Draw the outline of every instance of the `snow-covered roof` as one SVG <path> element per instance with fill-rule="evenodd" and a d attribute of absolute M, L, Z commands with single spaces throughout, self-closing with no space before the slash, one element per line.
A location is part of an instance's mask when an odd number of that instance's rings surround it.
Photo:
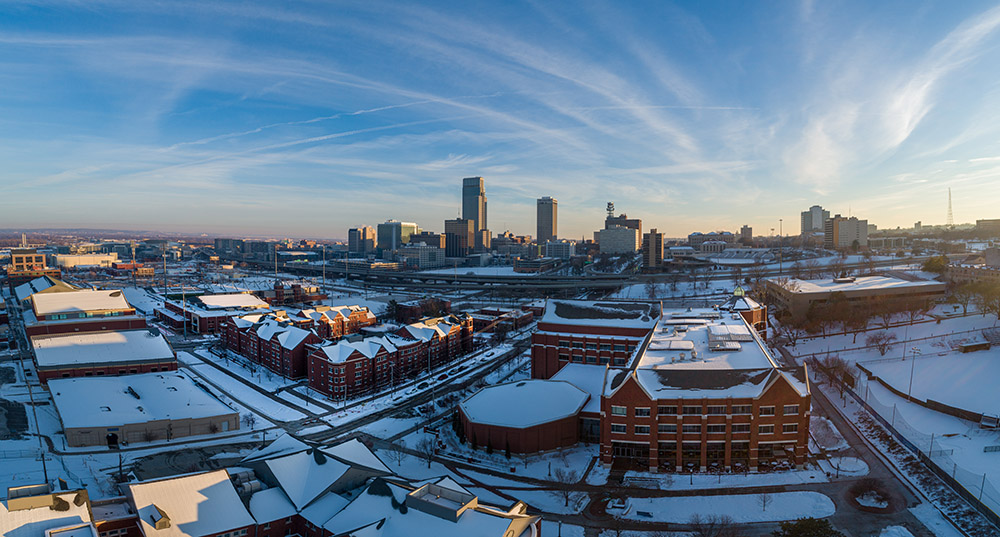
<path fill-rule="evenodd" d="M 349 317 L 351 313 L 364 312 L 367 319 L 375 319 L 375 317 L 366 306 L 354 305 L 339 305 L 337 306 L 332 306 L 330 311 L 338 313 L 344 317 Z"/>
<path fill-rule="evenodd" d="M 45 530 L 92 522 L 88 504 L 86 491 L 68 491 L 48 496 L 61 506 L 69 506 L 64 509 L 56 509 L 49 505 L 26 509 L 9 510 L 10 499 L 0 502 L 0 534 L 4 537 L 45 537 Z"/>
<path fill-rule="evenodd" d="M 576 415 L 583 408 L 589 397 L 587 393 L 568 382 L 553 380 L 542 380 L 533 379 L 491 386 L 482 389 L 460 404 L 462 411 L 469 420 L 476 423 L 515 428 L 525 428 L 543 424 Z"/>
<path fill-rule="evenodd" d="M 259 337 L 266 340 L 270 340 L 277 334 L 277 340 L 285 349 L 294 349 L 308 337 L 311 332 L 307 330 L 291 325 L 286 324 L 273 320 L 266 320 L 259 325 L 256 332 Z"/>
<path fill-rule="evenodd" d="M 266 461 L 267 466 L 280 486 L 297 509 L 301 510 L 323 493 L 327 492 L 340 479 L 350 470 L 350 466 L 322 453 L 322 450 L 313 449 Z"/>
<path fill-rule="evenodd" d="M 259 525 L 284 519 L 292 516 L 298 512 L 281 488 L 276 487 L 258 491 L 251 496 L 249 502 L 249 509 L 251 514 Z"/>
<path fill-rule="evenodd" d="M 42 335 L 31 338 L 33 348 L 38 366 L 42 368 L 70 365 L 174 360 L 174 352 L 162 334 L 157 331 L 143 329 L 131 330 L 66 334 L 64 335 Z"/>
<path fill-rule="evenodd" d="M 369 337 L 358 341 L 353 341 L 341 340 L 334 344 L 320 347 L 324 354 L 331 363 L 342 363 L 348 360 L 351 355 L 356 351 L 368 358 L 372 358 L 377 355 L 383 347 L 387 352 L 391 353 L 396 351 L 396 347 L 387 338 L 381 337 Z"/>
<path fill-rule="evenodd" d="M 63 313 L 77 313 L 97 311 L 114 311 L 131 309 L 121 290 L 78 290 L 56 293 L 37 293 L 31 297 L 36 315 L 49 315 Z"/>
<path fill-rule="evenodd" d="M 409 505 L 413 487 L 381 479 L 372 483 L 368 488 L 322 526 L 335 535 L 376 535 L 380 537 L 432 537 L 507 536 L 514 519 L 536 519 L 523 514 L 476 504 L 460 512 L 455 520 L 433 515 Z M 372 491 L 372 487 L 388 488 L 389 495 Z M 396 504 L 405 502 L 408 508 L 405 512 L 394 506 L 394 499 Z M 378 533 L 368 533 L 370 527 L 377 527 Z"/>
<path fill-rule="evenodd" d="M 653 331 L 629 368 L 609 369 L 605 394 L 612 392 L 622 385 L 628 377 L 633 376 L 644 390 L 654 399 L 720 397 L 747 398 L 756 397 L 775 381 L 784 379 L 803 396 L 810 392 L 806 383 L 795 379 L 795 375 L 801 374 L 801 368 L 783 370 L 763 345 L 759 337 L 739 313 L 721 313 L 713 309 L 689 310 L 680 312 L 665 313 L 661 322 Z"/>
<path fill-rule="evenodd" d="M 145 482 L 133 483 L 129 485 L 130 494 L 138 511 L 139 524 L 145 537 L 200 537 L 217 534 L 244 527 L 255 525 L 255 521 L 242 502 L 226 470 L 218 470 L 209 472 Z M 157 530 L 154 522 L 164 515 L 169 521 L 167 527 Z"/>
<path fill-rule="evenodd" d="M 651 329 L 656 323 L 660 316 L 659 304 L 644 302 L 618 302 L 550 300 L 539 322 L 566 325 Z"/>
<path fill-rule="evenodd" d="M 333 492 L 329 492 L 322 495 L 300 511 L 300 515 L 307 521 L 316 526 L 322 526 L 333 516 L 349 504 L 349 500 Z"/>
<path fill-rule="evenodd" d="M 288 455 L 309 449 L 309 445 L 286 433 L 284 433 L 266 446 L 251 453 L 240 461 L 244 464 L 248 462 L 280 457 Z"/>
<path fill-rule="evenodd" d="M 763 308 L 760 304 L 746 295 L 742 287 L 737 287 L 733 294 L 728 298 L 726 302 L 719 306 L 720 310 L 731 311 L 753 311 Z"/>
<path fill-rule="evenodd" d="M 324 452 L 346 463 L 356 466 L 361 466 L 389 474 L 393 472 L 364 444 L 359 440 L 355 438 L 331 447 L 323 448 Z"/>
<path fill-rule="evenodd" d="M 238 293 L 234 294 L 222 294 L 202 295 L 196 298 L 207 309 L 242 309 L 265 308 L 269 305 L 266 302 L 249 293 Z"/>
<path fill-rule="evenodd" d="M 943 290 L 945 286 L 943 282 L 931 281 L 913 281 L 887 276 L 863 276 L 841 280 L 835 280 L 831 278 L 811 280 L 790 279 L 785 287 L 795 289 L 791 292 L 798 294 L 859 291 L 870 290 L 902 289 L 924 287 L 936 287 Z"/>
<path fill-rule="evenodd" d="M 48 384 L 55 405 L 65 428 L 90 427 L 111 427 L 167 419 L 203 418 L 231 414 L 236 412 L 196 385 L 185 373 L 175 372 L 150 373 L 117 377 L 93 377 L 52 379 Z"/>
<path fill-rule="evenodd" d="M 453 325 L 443 321 L 438 323 L 430 324 L 422 321 L 420 322 L 412 323 L 402 327 L 412 338 L 424 341 L 429 341 L 435 337 L 442 338 L 447 336 Z"/>
<path fill-rule="evenodd" d="M 93 523 L 79 523 L 57 528 L 50 529 L 45 531 L 45 537 L 98 537 L 98 533 L 96 528 Z"/>
<path fill-rule="evenodd" d="M 604 387 L 604 367 L 599 372 L 591 364 L 567 363 L 550 379 L 556 381 L 562 381 L 570 383 L 591 396 L 580 412 L 599 413 L 601 397 Z"/>
<path fill-rule="evenodd" d="M 53 287 L 58 287 L 67 291 L 76 289 L 75 287 L 60 280 L 47 276 L 41 276 L 14 288 L 14 295 L 19 303 L 29 299 L 34 294 Z"/>

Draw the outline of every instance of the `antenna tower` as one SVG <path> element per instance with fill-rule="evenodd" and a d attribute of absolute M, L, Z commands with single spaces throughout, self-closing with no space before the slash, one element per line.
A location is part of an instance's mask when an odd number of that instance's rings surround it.
<path fill-rule="evenodd" d="M 948 207 L 947 212 L 946 223 L 949 229 L 954 228 L 954 222 L 952 206 L 952 198 L 951 189 L 949 186 L 948 193 Z"/>
<path fill-rule="evenodd" d="M 613 218 L 614 216 L 614 209 L 615 211 L 614 203 L 609 201 L 607 204 L 607 209 L 608 218 Z"/>

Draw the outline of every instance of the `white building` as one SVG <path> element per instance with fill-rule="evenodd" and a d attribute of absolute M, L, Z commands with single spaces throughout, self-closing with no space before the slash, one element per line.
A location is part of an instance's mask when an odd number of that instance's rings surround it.
<path fill-rule="evenodd" d="M 640 249 L 640 233 L 638 229 L 623 227 L 613 227 L 606 229 L 600 230 L 595 233 L 599 244 L 601 254 L 629 254 L 634 253 Z"/>
<path fill-rule="evenodd" d="M 562 259 L 568 259 L 576 255 L 575 248 L 575 243 L 566 240 L 552 241 L 551 240 L 545 243 L 546 250 L 545 253 L 545 257 L 548 257 Z"/>

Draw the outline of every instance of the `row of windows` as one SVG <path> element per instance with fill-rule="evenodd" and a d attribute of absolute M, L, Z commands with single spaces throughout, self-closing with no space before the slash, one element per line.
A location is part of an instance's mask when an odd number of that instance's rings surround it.
<path fill-rule="evenodd" d="M 682 406 L 682 415 L 727 415 L 727 409 L 726 405 L 710 405 L 706 407 L 704 413 L 702 406 Z M 731 414 L 737 415 L 752 414 L 752 405 L 733 405 Z M 661 405 L 657 407 L 658 415 L 676 415 L 678 406 Z M 783 405 L 783 416 L 799 415 L 799 404 Z M 626 406 L 611 405 L 611 416 L 628 416 Z M 635 407 L 634 412 L 635 417 L 651 417 L 651 407 Z M 760 406 L 759 411 L 759 416 L 775 416 L 775 406 Z"/>
<path fill-rule="evenodd" d="M 572 361 L 576 363 L 584 363 L 595 364 L 599 363 L 603 365 L 611 363 L 611 359 L 606 356 L 597 357 L 595 356 L 587 356 L 575 355 L 572 356 Z M 626 359 L 618 357 L 613 360 L 615 366 L 624 366 Z M 558 356 L 558 360 L 567 362 L 571 360 L 569 355 L 561 354 Z"/>
<path fill-rule="evenodd" d="M 726 434 L 726 424 L 710 424 L 706 426 L 706 434 Z M 687 434 L 693 433 L 699 435 L 702 431 L 702 424 L 690 424 L 682 425 L 681 432 Z M 672 434 L 677 432 L 677 424 L 658 424 L 658 433 Z M 732 434 L 749 433 L 751 424 L 732 424 Z M 637 435 L 649 435 L 652 428 L 648 425 L 634 425 L 633 432 Z M 611 434 L 628 434 L 627 425 L 612 423 L 611 428 Z M 782 434 L 792 434 L 798 432 L 798 423 L 782 424 Z M 771 424 L 767 425 L 758 425 L 758 434 L 763 435 L 774 434 L 775 426 Z"/>
<path fill-rule="evenodd" d="M 245 527 L 244 529 L 236 530 L 232 532 L 228 532 L 220 535 L 219 537 L 240 537 L 248 535 L 248 531 Z"/>
<path fill-rule="evenodd" d="M 558 347 L 563 348 L 568 348 L 592 350 L 623 352 L 634 350 L 635 345 L 601 343 L 586 343 L 577 341 L 571 342 L 563 340 L 559 340 Z"/>

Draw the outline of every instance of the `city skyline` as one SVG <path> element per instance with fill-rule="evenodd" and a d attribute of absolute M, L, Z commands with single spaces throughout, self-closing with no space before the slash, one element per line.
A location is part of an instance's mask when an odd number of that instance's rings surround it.
<path fill-rule="evenodd" d="M 586 4 L 579 10 L 528 4 L 437 4 L 434 8 L 373 3 L 281 9 L 265 4 L 208 3 L 151 5 L 110 1 L 86 5 L 56 1 L 3 6 L 0 29 L 5 91 L 0 97 L 2 152 L 0 228 L 80 227 L 280 236 L 346 238 L 348 228 L 396 219 L 443 233 L 443 221 L 462 215 L 461 179 L 482 175 L 490 203 L 490 231 L 535 235 L 536 200 L 543 195 L 560 200 L 559 237 L 588 239 L 602 225 L 605 202 L 674 238 L 694 231 L 737 230 L 745 223 L 764 236 L 783 219 L 784 235 L 797 234 L 800 212 L 815 204 L 887 228 L 945 224 L 949 187 L 953 190 L 956 223 L 991 217 L 1000 194 L 996 92 L 1000 9 L 987 3 L 911 3 L 746 5 Z"/>

